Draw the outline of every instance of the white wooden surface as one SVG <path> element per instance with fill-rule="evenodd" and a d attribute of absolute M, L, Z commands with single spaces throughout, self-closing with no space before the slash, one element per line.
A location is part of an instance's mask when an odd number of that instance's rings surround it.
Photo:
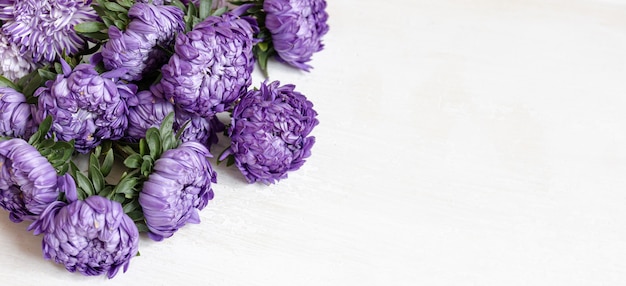
<path fill-rule="evenodd" d="M 314 57 L 312 73 L 302 73 L 271 62 L 271 78 L 294 84 L 314 102 L 321 122 L 314 132 L 317 138 L 313 154 L 303 168 L 275 186 L 248 185 L 235 170 L 220 166 L 215 198 L 201 214 L 203 223 L 185 227 L 172 238 L 158 244 L 143 237 L 140 246 L 141 256 L 132 260 L 130 270 L 110 281 L 68 273 L 62 267 L 41 258 L 40 239 L 24 231 L 27 225 L 10 223 L 5 212 L 0 212 L 0 275 L 6 285 L 219 285 L 622 285 L 626 284 L 626 73 L 626 1 L 558 0 L 483 0 L 465 1 L 439 0 L 351 1 L 328 1 L 331 31 L 325 39 L 326 49 Z M 262 77 L 255 73 L 257 87 Z"/>

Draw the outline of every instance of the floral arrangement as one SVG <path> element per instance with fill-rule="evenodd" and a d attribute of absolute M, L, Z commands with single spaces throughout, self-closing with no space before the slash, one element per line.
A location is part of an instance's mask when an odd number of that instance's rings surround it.
<path fill-rule="evenodd" d="M 253 88 L 251 73 L 257 66 L 268 79 L 267 64 L 269 58 L 308 72 L 312 55 L 323 49 L 322 38 L 328 31 L 325 0 L 250 0 L 244 1 L 174 0 L 0 0 L 0 205 L 14 222 L 30 221 L 27 230 L 42 237 L 43 257 L 63 265 L 69 272 L 114 277 L 120 269 L 126 271 L 132 258 L 138 255 L 140 232 L 157 242 L 170 237 L 188 223 L 200 223 L 199 212 L 213 199 L 217 175 L 209 160 L 211 147 L 222 138 L 230 139 L 230 145 L 216 160 L 237 167 L 249 183 L 273 184 L 300 168 L 311 154 L 315 139 L 311 134 L 318 121 L 312 103 L 292 85 L 268 80 Z M 119 176 L 111 176 L 113 168 L 124 168 Z M 85 158 L 86 167 L 79 167 L 76 157 Z M 227 114 L 231 122 L 221 122 L 219 114 Z"/>

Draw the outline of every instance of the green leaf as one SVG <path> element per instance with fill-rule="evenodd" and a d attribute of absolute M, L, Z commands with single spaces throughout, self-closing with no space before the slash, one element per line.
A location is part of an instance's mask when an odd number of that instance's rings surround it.
<path fill-rule="evenodd" d="M 76 175 L 76 179 L 78 187 L 84 191 L 87 197 L 90 196 L 94 195 L 95 193 L 94 189 L 90 181 L 84 174 L 77 170 Z"/>
<path fill-rule="evenodd" d="M 74 26 L 74 30 L 78 33 L 93 33 L 102 31 L 107 29 L 108 26 L 101 22 L 85 22 L 77 24 Z"/>
<path fill-rule="evenodd" d="M 148 155 L 144 155 L 142 164 L 140 170 L 142 175 L 146 177 L 148 177 L 152 171 L 153 166 L 153 162 L 152 158 Z"/>
<path fill-rule="evenodd" d="M 46 81 L 49 80 L 53 80 L 56 78 L 57 74 L 46 70 L 44 69 L 38 69 L 39 76 L 44 80 Z"/>
<path fill-rule="evenodd" d="M 123 205 L 123 209 L 124 213 L 128 213 L 133 211 L 139 208 L 140 206 L 140 205 L 137 199 L 133 199 L 133 200 Z"/>
<path fill-rule="evenodd" d="M 139 154 L 142 156 L 148 154 L 149 152 L 148 148 L 149 148 L 145 139 L 141 139 L 139 143 Z"/>
<path fill-rule="evenodd" d="M 17 91 L 21 91 L 20 90 L 17 85 L 15 85 L 12 81 L 8 79 L 3 76 L 0 75 L 0 86 L 8 87 L 13 89 Z"/>
<path fill-rule="evenodd" d="M 94 187 L 95 194 L 99 194 L 103 190 L 105 185 L 105 181 L 104 177 L 99 168 L 99 162 L 97 157 L 93 154 L 90 155 L 88 173 Z"/>
<path fill-rule="evenodd" d="M 134 176 L 130 175 L 126 175 L 128 176 L 124 176 L 116 186 L 114 190 L 115 194 L 122 194 L 127 198 L 133 198 L 135 195 L 135 188 L 137 184 L 137 180 Z"/>
<path fill-rule="evenodd" d="M 212 16 L 220 16 L 224 14 L 224 13 L 228 11 L 228 7 L 224 6 L 225 7 L 222 7 L 218 9 L 213 12 Z"/>
<path fill-rule="evenodd" d="M 109 10 L 109 11 L 122 12 L 128 12 L 128 10 L 120 5 L 114 2 L 105 2 L 104 4 L 105 8 Z"/>
<path fill-rule="evenodd" d="M 199 18 L 202 20 L 206 19 L 210 14 L 212 6 L 212 0 L 200 0 L 199 7 Z"/>
<path fill-rule="evenodd" d="M 114 161 L 114 154 L 113 149 L 109 149 L 106 154 L 105 157 L 105 158 L 101 166 L 101 171 L 103 175 L 105 177 L 109 175 L 109 174 L 112 169 Z"/>
<path fill-rule="evenodd" d="M 136 153 L 131 155 L 124 160 L 124 165 L 129 168 L 133 169 L 138 168 L 141 166 L 142 157 L 138 154 L 137 155 Z"/>
<path fill-rule="evenodd" d="M 26 86 L 25 86 L 23 90 L 23 94 L 27 97 L 32 97 L 32 96 L 37 89 L 43 85 L 45 81 L 42 78 L 39 74 L 40 73 L 36 73 Z"/>
<path fill-rule="evenodd" d="M 146 138 L 145 138 L 149 148 L 150 154 L 151 157 L 156 160 L 161 154 L 162 152 L 162 144 L 160 136 L 158 129 L 154 128 L 150 128 L 146 133 Z"/>
<path fill-rule="evenodd" d="M 148 232 L 149 230 L 145 222 L 141 221 L 135 221 L 135 224 L 139 232 Z M 138 255 L 136 256 L 139 256 L 139 252 Z"/>

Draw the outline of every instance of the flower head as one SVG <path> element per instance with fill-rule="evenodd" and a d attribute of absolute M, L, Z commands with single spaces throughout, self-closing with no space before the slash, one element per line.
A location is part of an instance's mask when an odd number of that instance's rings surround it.
<path fill-rule="evenodd" d="M 323 49 L 322 38 L 328 31 L 326 7 L 326 0 L 265 0 L 263 6 L 266 16 L 265 25 L 270 32 L 273 46 L 277 53 L 279 59 L 295 67 L 308 71 L 312 67 L 305 63 L 310 62 L 312 54 L 317 52 Z"/>
<path fill-rule="evenodd" d="M 158 241 L 172 236 L 176 231 L 187 223 L 200 223 L 198 211 L 204 208 L 213 197 L 213 192 L 211 184 L 216 182 L 216 175 L 206 157 L 211 156 L 205 146 L 195 142 L 185 142 L 176 148 L 165 151 L 154 164 L 153 172 L 149 175 L 148 180 L 144 182 L 142 190 L 139 195 L 139 202 L 142 208 L 149 231 L 149 236 L 154 240 Z"/>
<path fill-rule="evenodd" d="M 158 93 L 154 86 L 149 90 L 147 90 L 137 93 L 137 101 L 129 104 L 129 110 L 128 115 L 129 125 L 127 131 L 127 138 L 131 141 L 138 141 L 145 136 L 148 129 L 152 127 L 158 127 L 166 116 L 170 113 L 174 111 L 174 106 L 169 102 L 154 93 Z"/>
<path fill-rule="evenodd" d="M 178 34 L 175 45 L 175 53 L 161 69 L 163 77 L 160 83 L 166 98 L 185 111 L 205 117 L 209 117 L 224 110 L 244 93 L 251 83 L 251 75 L 254 61 L 252 53 L 253 41 L 253 32 L 256 28 L 256 24 L 251 24 L 252 20 L 246 17 L 243 18 L 233 14 L 225 14 L 219 17 L 211 16 L 199 24 L 191 31 L 186 34 Z"/>
<path fill-rule="evenodd" d="M 193 141 L 198 142 L 208 147 L 218 142 L 217 133 L 221 132 L 225 130 L 225 125 L 219 121 L 219 119 L 215 116 L 208 118 L 203 117 L 178 109 L 175 115 L 174 130 L 178 131 L 179 129 L 184 127 L 185 129 L 181 134 L 181 142 Z"/>
<path fill-rule="evenodd" d="M 28 138 L 36 131 L 36 127 L 32 117 L 31 109 L 31 105 L 27 103 L 24 95 L 9 87 L 0 87 L 0 136 L 4 136 L 24 138 Z"/>
<path fill-rule="evenodd" d="M 16 81 L 34 70 L 36 66 L 29 52 L 23 52 L 14 44 L 9 42 L 6 36 L 0 33 L 0 75 L 12 81 Z"/>
<path fill-rule="evenodd" d="M 313 128 L 318 124 L 317 115 L 312 103 L 302 94 L 294 90 L 294 85 L 279 86 L 278 80 L 269 84 L 263 83 L 259 90 L 250 91 L 242 97 L 240 103 L 235 106 L 232 116 L 232 122 L 229 132 L 231 140 L 231 146 L 223 156 L 233 155 L 237 166 L 250 183 L 258 181 L 268 184 L 287 177 L 287 172 L 299 169 L 310 155 L 310 151 L 315 141 L 314 137 L 309 135 Z"/>
<path fill-rule="evenodd" d="M 75 138 L 75 149 L 85 154 L 98 145 L 104 139 L 118 140 L 122 137 L 127 127 L 127 106 L 125 100 L 135 96 L 136 86 L 113 80 L 113 75 L 106 74 L 99 75 L 92 64 L 80 64 L 72 70 L 64 61 L 64 73 L 57 76 L 56 80 L 49 80 L 44 87 L 38 89 L 35 94 L 38 99 L 38 108 L 34 118 L 40 123 L 47 115 L 52 115 L 53 121 L 51 129 L 61 141 L 69 141 Z"/>
<path fill-rule="evenodd" d="M 64 265 L 69 272 L 79 272 L 85 275 L 92 276 L 105 274 L 110 278 L 114 277 L 120 269 L 127 270 L 131 258 L 137 254 L 139 237 L 138 229 L 130 217 L 125 214 L 120 203 L 112 201 L 100 196 L 89 196 L 84 201 L 78 200 L 72 201 L 68 204 L 60 201 L 55 202 L 46 209 L 39 220 L 35 221 L 29 228 L 36 234 L 44 234 L 42 245 L 44 257 Z"/>
<path fill-rule="evenodd" d="M 97 20 L 97 14 L 91 6 L 91 0 L 78 1 L 40 0 L 5 0 L 0 2 L 0 20 L 5 21 L 1 31 L 8 37 L 10 42 L 20 47 L 21 51 L 31 53 L 36 63 L 45 62 L 52 62 L 56 57 L 64 52 L 71 55 L 76 53 L 84 46 L 85 42 L 73 29 L 76 24 Z"/>
<path fill-rule="evenodd" d="M 128 15 L 131 20 L 124 32 L 113 26 L 109 27 L 109 41 L 103 46 L 102 51 L 103 62 L 107 70 L 126 69 L 121 78 L 128 80 L 140 80 L 144 74 L 159 68 L 168 58 L 167 53 L 156 46 L 168 46 L 173 41 L 176 34 L 184 31 L 183 12 L 176 6 L 158 6 L 150 4 L 137 3 L 130 8 Z"/>
<path fill-rule="evenodd" d="M 51 163 L 32 146 L 22 139 L 12 139 L 0 142 L 0 206 L 10 212 L 10 219 L 14 222 L 20 222 L 24 220 L 33 220 L 39 217 L 46 207 L 57 200 L 59 193 L 75 187 L 73 179 L 68 175 L 59 177 Z"/>

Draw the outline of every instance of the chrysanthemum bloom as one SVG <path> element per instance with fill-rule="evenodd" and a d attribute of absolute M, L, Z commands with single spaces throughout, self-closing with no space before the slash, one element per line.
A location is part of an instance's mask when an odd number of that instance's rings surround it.
<path fill-rule="evenodd" d="M 217 117 L 213 116 L 209 118 L 206 118 L 178 109 L 175 115 L 174 130 L 178 131 L 179 129 L 184 127 L 185 129 L 181 134 L 180 138 L 182 142 L 193 141 L 200 143 L 208 148 L 212 145 L 218 142 L 217 133 L 225 131 L 225 125 L 219 121 Z"/>
<path fill-rule="evenodd" d="M 127 138 L 131 141 L 138 141 L 145 136 L 148 129 L 152 127 L 159 127 L 164 118 L 170 113 L 174 111 L 174 106 L 169 102 L 154 94 L 155 89 L 151 87 L 151 90 L 142 91 L 137 94 L 137 102 L 129 105 L 129 111 L 128 115 L 129 125 L 127 131 Z"/>
<path fill-rule="evenodd" d="M 113 77 L 118 75 L 106 74 L 99 75 L 92 64 L 79 64 L 73 70 L 63 61 L 63 74 L 58 75 L 55 80 L 49 80 L 44 87 L 39 88 L 34 94 L 38 99 L 38 108 L 34 117 L 37 122 L 41 122 L 47 115 L 51 115 L 54 120 L 50 131 L 56 133 L 58 139 L 65 141 L 75 140 L 75 149 L 82 153 L 86 153 L 97 146 L 104 139 L 116 140 L 122 138 L 127 127 L 127 106 L 125 100 L 135 96 L 136 86 L 117 81 Z"/>
<path fill-rule="evenodd" d="M 0 141 L 0 206 L 10 212 L 10 219 L 14 222 L 20 222 L 24 220 L 34 220 L 52 203 L 56 201 L 59 194 L 67 188 L 75 187 L 75 183 L 69 174 L 59 177 L 54 168 L 35 148 L 22 139 L 16 139 Z"/>
<path fill-rule="evenodd" d="M 212 183 L 216 183 L 216 175 L 207 159 L 210 155 L 206 147 L 196 142 L 185 142 L 176 148 L 165 151 L 159 159 L 155 161 L 153 171 L 145 182 L 139 196 L 139 202 L 142 208 L 149 231 L 149 237 L 157 241 L 170 237 L 180 228 L 189 223 L 200 223 L 198 210 L 202 210 L 213 197 Z"/>
<path fill-rule="evenodd" d="M 76 53 L 84 47 L 85 41 L 73 30 L 76 24 L 97 20 L 97 14 L 91 6 L 91 0 L 75 1 L 43 0 L 2 0 L 0 4 L 0 20 L 5 21 L 1 31 L 8 37 L 10 42 L 20 47 L 22 51 L 31 53 L 35 62 L 51 62 L 64 51 L 71 55 Z"/>
<path fill-rule="evenodd" d="M 28 138 L 36 131 L 36 127 L 32 117 L 31 109 L 31 105 L 27 103 L 24 95 L 9 87 L 0 87 L 0 136 L 16 137 L 23 138 Z"/>
<path fill-rule="evenodd" d="M 265 25 L 271 34 L 271 38 L 274 48 L 277 53 L 278 59 L 298 68 L 307 71 L 311 69 L 311 65 L 305 64 L 310 61 L 313 54 L 323 49 L 322 38 L 328 31 L 326 7 L 326 0 L 265 0 L 263 4 L 263 8 L 266 13 Z"/>
<path fill-rule="evenodd" d="M 139 235 L 138 230 L 132 219 L 125 214 L 120 203 L 112 201 L 100 196 L 89 196 L 84 201 L 78 200 L 70 200 L 69 204 L 59 201 L 53 203 L 45 210 L 40 219 L 34 222 L 29 228 L 35 235 L 43 234 L 42 247 L 44 258 L 53 260 L 57 263 L 63 264 L 68 271 L 73 272 L 78 271 L 84 275 L 93 276 L 106 274 L 108 278 L 113 278 L 120 269 L 127 270 L 131 258 L 137 254 L 138 250 Z"/>
<path fill-rule="evenodd" d="M 102 56 L 105 67 L 108 71 L 123 68 L 127 71 L 121 78 L 128 80 L 140 80 L 146 72 L 152 72 L 168 60 L 167 53 L 157 46 L 167 46 L 172 43 L 176 34 L 184 31 L 183 12 L 176 6 L 159 6 L 150 4 L 138 3 L 130 8 L 128 15 L 131 20 L 125 31 L 121 31 L 114 26 L 109 28 L 109 41 L 102 47 Z"/>
<path fill-rule="evenodd" d="M 178 34 L 175 45 L 175 53 L 161 69 L 163 77 L 160 83 L 163 87 L 163 91 L 166 98 L 185 111 L 205 117 L 209 117 L 226 109 L 245 92 L 250 85 L 254 61 L 252 53 L 252 48 L 254 44 L 253 33 L 257 28 L 252 19 L 247 17 L 241 17 L 229 13 L 219 17 L 211 16 L 199 24 L 191 31 L 186 34 Z"/>
<path fill-rule="evenodd" d="M 263 83 L 260 89 L 249 91 L 234 108 L 232 116 L 232 122 L 229 132 L 231 140 L 231 146 L 220 159 L 232 154 L 235 159 L 235 163 L 249 182 L 253 183 L 258 181 L 268 184 L 287 177 L 287 172 L 299 169 L 310 155 L 315 138 L 309 135 L 313 128 L 318 124 L 317 115 L 312 103 L 302 94 L 294 90 L 294 85 L 279 86 L 278 80 L 269 84 Z"/>
<path fill-rule="evenodd" d="M 4 34 L 0 34 L 0 75 L 12 81 L 16 81 L 29 73 L 35 69 L 36 65 L 28 52 L 23 52 L 14 44 L 9 42 Z"/>

